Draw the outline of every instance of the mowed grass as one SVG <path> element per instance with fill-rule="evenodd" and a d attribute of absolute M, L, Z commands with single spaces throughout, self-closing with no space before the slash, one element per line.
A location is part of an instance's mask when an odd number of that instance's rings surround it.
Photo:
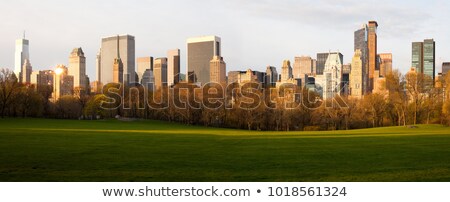
<path fill-rule="evenodd" d="M 393 127 L 345 131 L 309 132 L 264 132 L 200 127 L 155 121 L 144 121 L 126 122 L 114 120 L 100 121 L 56 120 L 40 119 L 0 119 L 0 181 L 450 181 L 450 128 L 436 125 L 421 125 L 417 128 Z"/>

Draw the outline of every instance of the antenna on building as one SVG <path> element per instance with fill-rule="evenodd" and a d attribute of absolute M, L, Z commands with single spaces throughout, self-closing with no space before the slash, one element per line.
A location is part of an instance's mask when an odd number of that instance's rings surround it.
<path fill-rule="evenodd" d="M 26 35 L 26 31 L 24 29 L 23 34 L 23 39 L 27 38 L 26 37 L 25 33 Z"/>

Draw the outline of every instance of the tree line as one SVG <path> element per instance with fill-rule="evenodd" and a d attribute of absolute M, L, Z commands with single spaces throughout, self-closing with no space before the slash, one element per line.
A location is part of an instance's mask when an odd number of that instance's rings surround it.
<path fill-rule="evenodd" d="M 172 88 L 165 88 L 154 91 L 149 91 L 141 86 L 125 86 L 109 84 L 104 87 L 105 94 L 93 94 L 85 93 L 75 88 L 72 96 L 63 96 L 55 102 L 51 102 L 52 87 L 47 85 L 39 86 L 19 83 L 14 73 L 7 69 L 0 69 L 0 117 L 24 117 L 74 119 L 105 119 L 122 117 L 138 119 L 151 119 L 182 123 L 189 125 L 198 125 L 255 130 L 289 131 L 298 130 L 340 130 L 392 126 L 403 126 L 421 124 L 439 124 L 450 125 L 450 88 L 450 73 L 433 84 L 431 78 L 419 73 L 408 73 L 404 75 L 397 71 L 392 72 L 386 76 L 382 92 L 366 95 L 361 100 L 343 96 L 338 99 L 325 101 L 318 99 L 318 94 L 305 88 L 301 89 L 291 88 L 281 89 L 279 93 L 271 94 L 269 88 L 243 88 L 238 84 L 231 85 L 234 90 L 223 92 L 224 88 L 212 88 L 216 92 L 210 95 L 204 90 L 193 90 L 193 84 L 180 83 Z M 257 97 L 266 104 L 251 105 Z M 225 98 L 218 98 L 213 95 L 222 93 L 226 94 Z M 120 96 L 112 100 L 111 94 Z"/>

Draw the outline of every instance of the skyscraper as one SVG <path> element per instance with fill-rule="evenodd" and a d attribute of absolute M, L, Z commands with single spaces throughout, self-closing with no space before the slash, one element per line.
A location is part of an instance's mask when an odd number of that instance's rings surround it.
<path fill-rule="evenodd" d="M 300 57 L 295 57 L 294 65 L 293 70 L 293 77 L 302 79 L 305 78 L 305 74 L 309 74 L 313 73 L 313 60 L 311 57 L 307 56 L 302 56 Z"/>
<path fill-rule="evenodd" d="M 432 78 L 433 83 L 434 85 L 435 77 L 435 41 L 432 39 L 425 39 L 423 45 L 423 71 L 424 75 L 426 75 Z"/>
<path fill-rule="evenodd" d="M 117 42 L 116 51 L 117 54 L 115 58 L 114 57 L 113 70 L 113 82 L 116 83 L 124 83 L 124 66 L 122 60 L 120 56 L 120 44 L 119 37 L 116 38 Z"/>
<path fill-rule="evenodd" d="M 325 64 L 324 74 L 324 83 L 322 84 L 323 88 L 323 98 L 324 100 L 333 98 L 334 97 L 341 92 L 342 71 L 343 65 L 343 61 L 342 59 L 343 57 L 341 53 L 332 53 L 330 54 L 329 54 L 328 58 Z"/>
<path fill-rule="evenodd" d="M 214 83 L 225 84 L 226 84 L 226 64 L 221 56 L 214 56 L 212 60 L 210 62 L 210 82 Z"/>
<path fill-rule="evenodd" d="M 179 83 L 180 65 L 180 51 L 179 49 L 175 49 L 173 50 L 169 50 L 167 54 L 168 56 L 167 68 L 167 72 L 168 78 L 167 77 L 168 86 L 172 86 L 178 83 Z"/>
<path fill-rule="evenodd" d="M 164 86 L 167 86 L 167 58 L 156 58 L 154 61 L 154 65 L 153 70 L 154 80 L 155 84 L 154 85 L 156 89 L 158 89 Z"/>
<path fill-rule="evenodd" d="M 368 85 L 368 92 L 372 92 L 374 85 L 375 70 L 378 70 L 377 49 L 377 29 L 378 25 L 376 21 L 369 21 L 368 28 L 368 66 L 369 70 L 368 74 L 369 78 Z"/>
<path fill-rule="evenodd" d="M 329 53 L 317 53 L 316 71 L 316 74 L 319 75 L 323 75 L 323 71 L 325 66 L 326 61 L 328 57 Z"/>
<path fill-rule="evenodd" d="M 416 70 L 416 72 L 423 72 L 423 42 L 413 42 L 412 45 L 412 62 L 411 67 L 414 67 Z"/>
<path fill-rule="evenodd" d="M 432 39 L 425 39 L 424 42 L 413 42 L 412 45 L 412 67 L 415 68 L 417 73 L 421 73 L 430 77 L 434 84 L 435 76 L 435 41 Z"/>
<path fill-rule="evenodd" d="M 73 76 L 74 78 L 74 88 L 79 88 L 82 90 L 87 90 L 88 84 L 87 85 L 86 64 L 86 59 L 84 55 L 84 53 L 81 47 L 79 48 L 75 48 L 73 49 L 69 58 L 69 61 L 68 74 Z"/>
<path fill-rule="evenodd" d="M 146 71 L 148 70 L 153 71 L 153 57 L 140 57 L 138 58 L 137 59 L 137 72 L 139 81 L 141 84 L 145 84 L 142 80 Z M 152 75 L 154 74 L 152 73 L 151 73 Z"/>
<path fill-rule="evenodd" d="M 53 73 L 54 74 L 53 83 L 54 81 L 53 88 L 53 101 L 55 102 L 61 97 L 65 95 L 73 95 L 73 84 L 74 79 L 73 76 L 68 75 L 68 69 L 66 66 L 62 65 L 58 65 Z"/>
<path fill-rule="evenodd" d="M 96 80 L 99 84 L 101 80 L 101 49 L 100 49 L 96 56 L 96 77 L 97 75 Z"/>
<path fill-rule="evenodd" d="M 379 64 L 380 68 L 380 76 L 382 77 L 386 77 L 386 75 L 392 72 L 392 53 L 381 53 L 378 55 L 380 59 L 379 62 L 381 63 Z"/>
<path fill-rule="evenodd" d="M 271 66 L 267 66 L 266 71 L 266 78 L 265 83 L 267 87 L 275 87 L 278 80 L 278 74 L 276 68 L 276 67 Z"/>
<path fill-rule="evenodd" d="M 292 68 L 290 64 L 290 61 L 288 60 L 284 60 L 283 62 L 281 76 L 281 82 L 284 83 L 288 81 L 289 79 L 293 78 L 292 72 Z"/>
<path fill-rule="evenodd" d="M 203 37 L 189 38 L 187 41 L 187 73 L 190 83 L 198 83 L 202 84 L 206 83 L 210 81 L 210 62 L 213 58 L 213 56 L 221 56 L 221 39 L 216 36 L 207 36 Z"/>
<path fill-rule="evenodd" d="M 29 40 L 25 39 L 25 35 L 22 39 L 17 39 L 15 43 L 15 68 L 14 72 L 18 78 L 20 82 L 30 82 L 30 80 L 26 81 L 26 79 L 22 79 L 21 73 L 24 66 L 25 60 L 29 60 L 27 61 L 30 62 L 29 53 Z M 25 78 L 27 77 L 25 74 Z"/>
<path fill-rule="evenodd" d="M 100 68 L 100 82 L 104 85 L 113 82 L 113 68 L 115 60 L 117 56 L 117 50 L 119 50 L 120 58 L 123 64 L 123 83 L 130 83 L 135 82 L 135 37 L 130 35 L 123 35 L 119 36 L 115 36 L 107 37 L 102 39 L 100 59 L 101 59 Z"/>
<path fill-rule="evenodd" d="M 369 59 L 368 52 L 369 54 L 368 45 L 368 41 L 369 29 L 367 24 L 363 24 L 361 28 L 354 33 L 354 49 L 355 53 L 359 49 L 362 68 L 362 79 L 361 88 L 363 92 L 365 95 L 368 91 L 369 83 L 368 85 L 369 80 L 369 76 L 368 74 L 369 70 L 368 57 Z"/>
<path fill-rule="evenodd" d="M 30 83 L 31 81 L 32 67 L 28 59 L 25 59 L 25 60 L 20 73 L 19 74 L 19 81 L 22 83 Z"/>
<path fill-rule="evenodd" d="M 343 61 L 343 55 L 341 53 L 337 52 L 328 52 L 326 53 L 317 53 L 316 70 L 315 74 L 316 73 L 318 75 L 323 75 L 323 72 L 325 68 L 325 64 L 327 60 L 329 55 L 332 54 L 338 54 L 342 61 Z"/>
<path fill-rule="evenodd" d="M 361 57 L 362 59 L 362 52 L 358 49 L 357 48 L 353 57 L 352 62 L 350 76 L 350 93 L 352 97 L 358 98 L 362 98 L 363 94 L 363 63 Z"/>

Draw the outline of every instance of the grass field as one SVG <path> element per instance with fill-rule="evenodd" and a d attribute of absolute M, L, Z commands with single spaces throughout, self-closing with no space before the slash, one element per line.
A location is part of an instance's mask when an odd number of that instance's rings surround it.
<path fill-rule="evenodd" d="M 103 121 L 54 120 L 36 119 L 0 119 L 0 181 L 450 181 L 450 128 L 434 125 L 421 125 L 417 128 L 394 127 L 346 131 L 312 132 L 266 132 L 208 128 L 153 121 L 124 122 L 115 120 Z"/>

